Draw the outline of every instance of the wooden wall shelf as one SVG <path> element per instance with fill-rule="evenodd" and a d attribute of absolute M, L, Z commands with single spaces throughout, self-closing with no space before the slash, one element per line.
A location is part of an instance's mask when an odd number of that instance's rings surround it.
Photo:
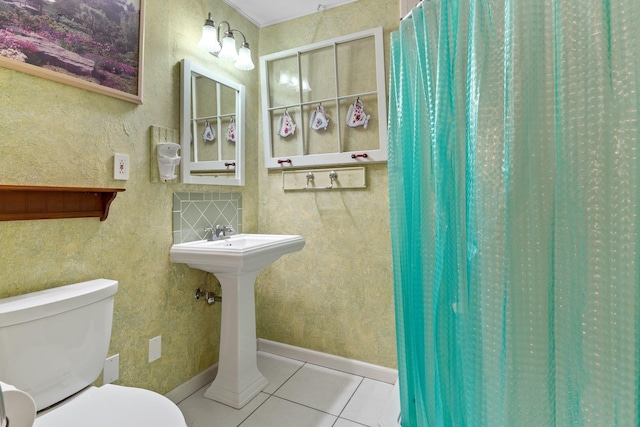
<path fill-rule="evenodd" d="M 0 221 L 30 220 L 45 219 L 77 218 L 98 217 L 102 221 L 106 220 L 111 202 L 115 199 L 117 193 L 125 191 L 125 189 L 108 188 L 58 187 L 0 185 Z"/>

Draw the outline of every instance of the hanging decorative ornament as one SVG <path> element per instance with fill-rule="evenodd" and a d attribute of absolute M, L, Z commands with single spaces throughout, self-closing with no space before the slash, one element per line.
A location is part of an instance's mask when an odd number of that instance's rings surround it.
<path fill-rule="evenodd" d="M 228 141 L 234 143 L 236 142 L 236 130 L 235 119 L 231 117 L 229 124 L 225 133 L 227 140 Z"/>
<path fill-rule="evenodd" d="M 292 118 L 285 108 L 285 111 L 279 120 L 278 127 L 278 133 L 280 136 L 285 138 L 295 133 L 296 125 Z"/>
<path fill-rule="evenodd" d="M 312 113 L 310 121 L 310 126 L 312 129 L 317 131 L 322 129 L 326 131 L 330 120 L 326 116 L 324 108 L 321 103 L 320 103 L 316 110 Z"/>
<path fill-rule="evenodd" d="M 364 105 L 362 100 L 358 97 L 356 101 L 351 105 L 347 113 L 346 122 L 349 127 L 354 127 L 363 126 L 364 130 L 368 127 L 368 122 L 371 116 L 366 114 L 364 110 Z"/>
<path fill-rule="evenodd" d="M 204 131 L 203 132 L 202 137 L 205 142 L 209 142 L 214 141 L 216 137 L 216 133 L 213 127 L 211 126 L 209 121 L 207 120 L 205 123 Z"/>

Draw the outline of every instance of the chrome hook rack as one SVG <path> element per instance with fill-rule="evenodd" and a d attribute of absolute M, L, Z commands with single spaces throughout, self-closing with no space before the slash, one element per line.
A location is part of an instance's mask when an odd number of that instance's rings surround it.
<path fill-rule="evenodd" d="M 319 169 L 297 170 L 283 171 L 282 173 L 284 190 L 321 191 L 334 190 L 357 189 L 366 188 L 365 169 L 362 165 L 358 167 L 352 167 Z"/>
<path fill-rule="evenodd" d="M 329 186 L 321 187 L 315 187 L 311 185 L 315 181 L 315 176 L 313 172 L 308 172 L 306 176 L 307 184 L 304 190 L 330 190 L 334 188 L 334 183 L 338 177 L 338 173 L 332 170 L 329 174 L 330 184 Z"/>

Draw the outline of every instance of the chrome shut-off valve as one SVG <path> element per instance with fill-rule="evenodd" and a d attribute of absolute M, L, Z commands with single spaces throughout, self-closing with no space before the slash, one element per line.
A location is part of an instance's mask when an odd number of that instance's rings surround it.
<path fill-rule="evenodd" d="M 194 298 L 197 300 L 201 299 L 199 298 L 204 298 L 206 302 L 210 305 L 216 304 L 214 303 L 216 302 L 220 302 L 222 301 L 222 297 L 215 294 L 215 293 L 197 288 L 194 293 Z"/>

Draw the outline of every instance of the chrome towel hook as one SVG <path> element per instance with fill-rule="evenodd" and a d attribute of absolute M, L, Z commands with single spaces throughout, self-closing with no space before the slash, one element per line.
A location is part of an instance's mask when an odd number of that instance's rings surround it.
<path fill-rule="evenodd" d="M 333 171 L 332 170 L 329 174 L 330 182 L 330 186 L 327 188 L 333 188 L 334 181 L 337 180 L 338 175 L 337 172 Z"/>
<path fill-rule="evenodd" d="M 315 178 L 313 172 L 308 172 L 306 175 L 306 182 L 307 180 L 306 186 L 303 190 L 329 190 L 334 188 L 334 183 L 337 179 L 338 175 L 336 171 L 332 171 L 329 173 L 330 185 L 325 187 L 316 187 L 312 186 Z"/>

